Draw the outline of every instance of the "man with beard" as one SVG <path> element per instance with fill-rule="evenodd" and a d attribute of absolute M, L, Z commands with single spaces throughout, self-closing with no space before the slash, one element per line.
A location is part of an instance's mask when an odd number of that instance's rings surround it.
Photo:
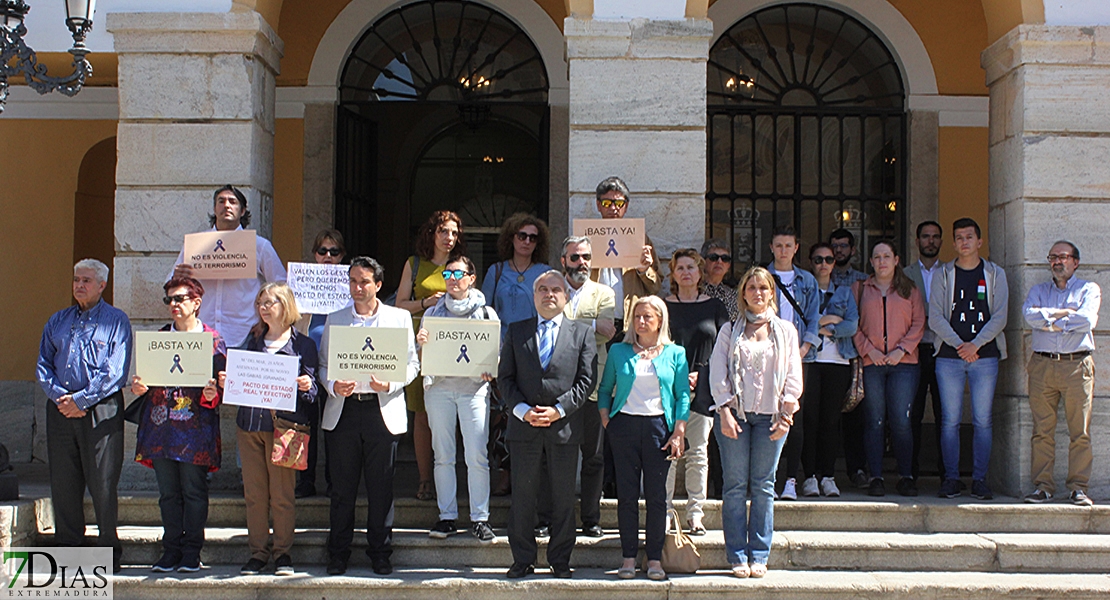
<path fill-rule="evenodd" d="M 927 396 L 932 396 L 932 411 L 934 416 L 938 474 L 943 475 L 943 464 L 940 441 L 940 400 L 936 381 L 934 335 L 928 324 L 928 316 L 926 316 L 926 326 L 924 335 L 919 347 L 920 378 L 916 396 L 911 411 L 911 426 L 914 442 L 912 460 L 913 475 L 915 479 L 919 477 L 919 456 L 921 445 L 922 424 Z M 917 225 L 916 241 L 919 253 L 919 261 L 907 267 L 904 272 L 912 279 L 928 305 L 931 284 L 934 273 L 940 270 L 940 263 L 938 258 L 942 236 L 942 227 L 936 221 L 924 221 Z"/>
<path fill-rule="evenodd" d="M 830 233 L 828 242 L 834 253 L 835 265 L 831 275 L 831 280 L 836 287 L 851 286 L 854 282 L 867 280 L 866 274 L 851 267 L 851 262 L 856 252 L 856 242 L 855 237 L 848 229 L 840 228 Z"/>
<path fill-rule="evenodd" d="M 585 237 L 572 236 L 564 239 L 561 260 L 567 284 L 567 302 L 562 313 L 566 318 L 584 323 L 594 330 L 598 361 L 595 377 L 595 386 L 582 410 L 584 426 L 580 448 L 582 454 L 580 508 L 583 535 L 596 538 L 604 535 L 600 525 L 600 502 L 604 476 L 603 429 L 597 407 L 596 383 L 604 369 L 607 354 L 606 344 L 616 333 L 614 319 L 615 293 L 610 287 L 590 280 L 592 253 L 590 240 Z M 542 478 L 539 499 L 539 530 L 549 529 L 551 521 L 551 503 L 546 474 Z"/>
<path fill-rule="evenodd" d="M 1040 283 L 1031 288 L 1023 306 L 1024 321 L 1032 328 L 1032 355 L 1027 367 L 1029 400 L 1033 423 L 1032 448 L 1032 477 L 1035 490 L 1023 498 L 1026 503 L 1041 503 L 1051 501 L 1055 488 L 1054 473 L 1056 424 L 1059 401 L 1063 398 L 1070 441 L 1066 487 L 1071 490 L 1069 500 L 1074 504 L 1087 507 L 1093 503 L 1086 494 L 1093 464 L 1089 432 L 1092 414 L 1094 383 L 1093 331 L 1097 323 L 1101 297 L 1099 285 L 1074 276 L 1080 260 L 1078 247 L 1067 241 L 1057 241 L 1050 250 L 1048 257 L 1053 281 Z"/>

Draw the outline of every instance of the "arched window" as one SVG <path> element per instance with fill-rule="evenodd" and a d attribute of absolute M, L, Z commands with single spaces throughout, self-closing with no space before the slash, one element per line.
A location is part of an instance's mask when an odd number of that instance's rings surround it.
<path fill-rule="evenodd" d="M 790 4 L 765 8 L 737 22 L 711 48 L 708 66 L 708 154 L 707 227 L 710 236 L 731 240 L 737 273 L 751 264 L 770 262 L 770 232 L 777 226 L 794 226 L 801 240 L 800 264 L 805 264 L 803 250 L 842 226 L 854 234 L 862 256 L 873 239 L 894 236 L 904 248 L 906 181 L 906 135 L 905 92 L 899 67 L 885 44 L 861 22 L 837 10 L 810 4 Z"/>

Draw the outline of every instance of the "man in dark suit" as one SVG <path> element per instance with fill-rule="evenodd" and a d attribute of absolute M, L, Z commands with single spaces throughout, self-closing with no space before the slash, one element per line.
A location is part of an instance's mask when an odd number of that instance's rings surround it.
<path fill-rule="evenodd" d="M 534 528 L 542 460 L 546 462 L 552 509 L 547 560 L 555 577 L 571 578 L 570 557 L 575 541 L 574 496 L 577 451 L 583 432 L 583 415 L 578 410 L 587 400 L 596 376 L 596 350 L 593 330 L 587 325 L 563 317 L 563 310 L 567 300 L 566 281 L 560 271 L 552 270 L 541 275 L 534 283 L 534 301 L 539 316 L 510 324 L 501 352 L 497 386 L 513 414 L 507 429 L 506 437 L 513 460 L 512 479 L 512 502 L 509 519 L 509 540 L 514 562 L 506 576 L 512 580 L 533 573 L 537 550 Z"/>

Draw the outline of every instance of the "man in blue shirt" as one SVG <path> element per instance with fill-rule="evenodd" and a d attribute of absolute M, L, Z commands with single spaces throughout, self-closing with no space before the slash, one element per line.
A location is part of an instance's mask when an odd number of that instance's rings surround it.
<path fill-rule="evenodd" d="M 128 375 L 132 335 L 130 322 L 126 314 L 101 300 L 110 270 L 101 261 L 86 258 L 74 266 L 73 295 L 78 304 L 53 314 L 44 328 L 37 367 L 37 379 L 47 395 L 47 446 L 53 507 L 55 512 L 55 546 L 83 546 L 85 527 L 83 500 L 86 486 L 91 494 L 99 530 L 99 546 L 114 548 L 114 570 L 118 573 L 122 548 L 117 535 L 117 489 L 123 458 L 123 389 Z"/>
<path fill-rule="evenodd" d="M 1050 250 L 1048 257 L 1053 281 L 1037 284 L 1031 288 L 1022 308 L 1024 319 L 1032 329 L 1032 355 L 1027 368 L 1029 400 L 1033 421 L 1032 450 L 1032 474 L 1035 490 L 1023 498 L 1028 503 L 1041 503 L 1051 501 L 1054 491 L 1055 434 L 1059 401 L 1063 398 L 1070 439 L 1067 484 L 1071 491 L 1069 499 L 1075 505 L 1089 506 L 1093 503 L 1086 494 L 1092 468 L 1092 453 L 1089 434 L 1092 412 L 1094 384 L 1093 331 L 1097 323 L 1101 294 L 1098 284 L 1073 277 L 1080 260 L 1078 247 L 1067 241 L 1057 241 Z"/>

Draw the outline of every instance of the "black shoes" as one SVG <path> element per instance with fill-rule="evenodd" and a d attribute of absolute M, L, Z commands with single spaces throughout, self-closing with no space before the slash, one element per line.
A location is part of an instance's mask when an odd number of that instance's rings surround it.
<path fill-rule="evenodd" d="M 329 559 L 326 571 L 328 575 L 341 575 L 345 573 L 347 569 L 347 559 L 336 556 Z"/>
<path fill-rule="evenodd" d="M 291 576 L 295 574 L 291 558 L 288 554 L 284 554 L 275 559 L 275 576 Z"/>
<path fill-rule="evenodd" d="M 505 575 L 509 579 L 519 579 L 525 577 L 534 573 L 534 569 L 533 565 L 524 563 L 513 563 Z"/>
<path fill-rule="evenodd" d="M 185 556 L 180 562 L 177 568 L 178 573 L 191 573 L 198 572 L 202 566 L 199 556 Z"/>
<path fill-rule="evenodd" d="M 1023 499 L 1025 503 L 1040 504 L 1050 502 L 1052 499 L 1052 495 L 1042 489 L 1038 488 L 1031 493 L 1026 495 Z"/>
<path fill-rule="evenodd" d="M 602 529 L 599 524 L 594 524 L 586 525 L 584 524 L 582 528 L 581 532 L 583 536 L 595 538 L 599 538 L 603 537 L 604 533 Z"/>
<path fill-rule="evenodd" d="M 1073 490 L 1069 496 L 1069 500 L 1073 505 L 1082 506 L 1093 506 L 1093 502 L 1083 490 Z"/>
<path fill-rule="evenodd" d="M 540 538 L 546 538 L 550 537 L 550 529 L 549 525 L 542 524 L 535 527 L 534 531 L 535 537 Z"/>
<path fill-rule="evenodd" d="M 871 479 L 868 487 L 868 496 L 879 497 L 885 496 L 885 487 L 883 479 L 878 477 L 876 477 Z"/>
<path fill-rule="evenodd" d="M 481 544 L 491 544 L 495 539 L 495 535 L 492 529 L 486 521 L 480 521 L 474 523 L 471 528 L 471 533 Z"/>
<path fill-rule="evenodd" d="M 176 570 L 181 561 L 179 556 L 170 554 L 168 552 L 163 554 L 161 558 L 151 566 L 151 571 L 157 573 L 167 573 Z"/>
<path fill-rule="evenodd" d="M 988 500 L 993 499 L 993 494 L 991 490 L 983 480 L 973 480 L 971 488 L 971 497 L 982 500 Z"/>
<path fill-rule="evenodd" d="M 551 565 L 551 572 L 553 577 L 563 579 L 568 579 L 572 578 L 572 571 L 569 565 Z"/>
<path fill-rule="evenodd" d="M 436 539 L 445 539 L 451 535 L 455 535 L 458 531 L 455 520 L 440 519 L 429 532 L 429 537 Z"/>
<path fill-rule="evenodd" d="M 918 489 L 914 480 L 912 477 L 903 477 L 896 483 L 896 489 L 901 496 L 908 497 L 914 497 L 918 496 Z"/>
<path fill-rule="evenodd" d="M 251 558 L 240 570 L 240 575 L 257 575 L 265 568 L 266 562 L 256 558 Z"/>
<path fill-rule="evenodd" d="M 393 571 L 393 567 L 389 558 L 377 558 L 372 560 L 372 569 L 375 574 L 380 575 L 390 575 Z"/>
<path fill-rule="evenodd" d="M 938 497 L 945 498 L 955 498 L 961 495 L 960 481 L 955 479 L 945 479 L 942 483 L 939 491 L 938 492 Z"/>

